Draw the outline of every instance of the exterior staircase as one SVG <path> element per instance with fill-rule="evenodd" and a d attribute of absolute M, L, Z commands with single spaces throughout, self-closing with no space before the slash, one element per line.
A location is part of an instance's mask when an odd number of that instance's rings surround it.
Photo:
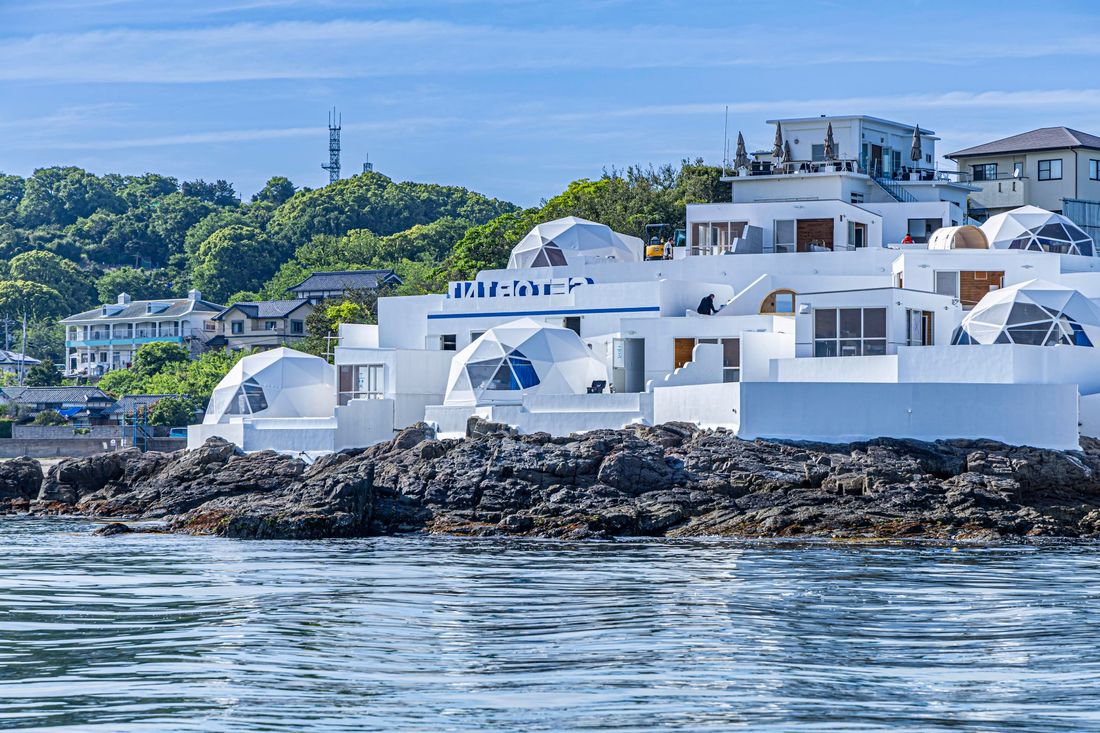
<path fill-rule="evenodd" d="M 879 176 L 872 176 L 872 179 L 889 195 L 896 201 L 910 203 L 918 200 L 896 181 Z"/>

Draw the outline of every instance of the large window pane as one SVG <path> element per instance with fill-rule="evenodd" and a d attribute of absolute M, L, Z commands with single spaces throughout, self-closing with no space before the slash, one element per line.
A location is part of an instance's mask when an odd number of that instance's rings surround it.
<path fill-rule="evenodd" d="M 851 339 L 847 340 L 843 339 L 839 341 L 839 356 L 858 356 L 862 354 L 861 344 L 862 342 L 858 339 Z"/>
<path fill-rule="evenodd" d="M 886 339 L 868 339 L 863 341 L 863 355 L 886 355 Z"/>
<path fill-rule="evenodd" d="M 819 309 L 814 311 L 815 323 L 815 338 L 835 338 L 837 335 L 837 313 L 836 309 Z"/>
<path fill-rule="evenodd" d="M 885 339 L 886 335 L 886 310 L 883 308 L 869 308 L 863 310 L 864 317 L 863 338 L 880 338 Z"/>
<path fill-rule="evenodd" d="M 740 367 L 740 352 L 739 339 L 733 338 L 722 339 L 723 353 L 723 365 L 725 368 Z"/>
<path fill-rule="evenodd" d="M 834 357 L 838 355 L 837 350 L 837 341 L 833 340 L 817 340 L 815 343 L 815 357 Z"/>
<path fill-rule="evenodd" d="M 861 317 L 861 309 L 840 309 L 839 314 L 839 336 L 842 338 L 858 338 L 862 336 Z"/>
<path fill-rule="evenodd" d="M 937 294 L 948 295 L 955 297 L 959 297 L 959 273 L 956 271 L 937 271 L 935 274 L 935 291 Z"/>

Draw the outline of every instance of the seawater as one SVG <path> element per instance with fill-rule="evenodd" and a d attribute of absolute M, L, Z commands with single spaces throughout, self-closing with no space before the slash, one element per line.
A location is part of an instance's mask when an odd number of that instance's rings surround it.
<path fill-rule="evenodd" d="M 716 730 L 1100 731 L 1100 558 L 1095 545 L 954 546 L 706 541 L 565 542 L 413 537 L 314 542 L 245 541 L 148 534 L 95 538 L 87 521 L 0 518 L 0 728 L 60 731 L 707 731 Z"/>

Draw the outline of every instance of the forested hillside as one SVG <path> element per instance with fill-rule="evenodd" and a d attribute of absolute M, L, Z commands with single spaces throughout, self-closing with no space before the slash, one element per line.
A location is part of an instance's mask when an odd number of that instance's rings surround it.
<path fill-rule="evenodd" d="M 285 177 L 272 177 L 262 191 L 243 202 L 228 182 L 182 181 L 152 173 L 140 176 L 96 175 L 75 167 L 42 168 L 27 178 L 0 174 L 0 338 L 6 318 L 13 348 L 18 346 L 18 321 L 25 310 L 29 314 L 28 352 L 44 359 L 61 360 L 64 342 L 56 319 L 112 300 L 123 290 L 136 299 L 184 296 L 189 288 L 201 289 L 204 299 L 227 304 L 237 300 L 286 297 L 286 289 L 314 270 L 393 267 L 405 281 L 396 294 L 439 292 L 448 279 L 472 277 L 479 269 L 504 266 L 512 246 L 538 222 L 572 214 L 604 223 L 622 232 L 641 236 L 648 221 L 683 225 L 685 203 L 728 200 L 728 186 L 719 182 L 720 170 L 687 160 L 681 166 L 606 172 L 599 180 L 579 180 L 539 206 L 526 209 L 458 187 L 396 181 L 377 173 L 363 173 L 316 190 L 298 189 Z"/>
<path fill-rule="evenodd" d="M 243 297 L 285 297 L 285 288 L 314 268 L 394 267 L 415 282 L 418 272 L 434 270 L 468 228 L 515 210 L 514 205 L 457 187 L 394 181 L 381 174 L 365 173 L 316 190 L 297 190 L 287 178 L 275 177 L 248 202 L 242 202 L 228 182 L 183 181 L 152 173 L 140 176 L 96 175 L 75 167 L 41 168 L 28 178 L 0 174 L 0 319 L 19 320 L 25 309 L 31 320 L 28 352 L 55 360 L 61 358 L 62 338 L 56 319 L 111 300 L 123 290 L 135 298 L 182 297 L 192 287 L 200 289 L 205 299 L 226 304 Z M 16 324 L 8 324 L 13 346 L 17 346 Z"/>

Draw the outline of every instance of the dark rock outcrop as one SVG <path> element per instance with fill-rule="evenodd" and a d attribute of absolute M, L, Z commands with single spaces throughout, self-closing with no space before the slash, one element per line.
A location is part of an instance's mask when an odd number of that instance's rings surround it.
<path fill-rule="evenodd" d="M 0 513 L 14 511 L 25 511 L 31 501 L 36 499 L 43 481 L 43 475 L 40 463 L 34 459 L 23 457 L 0 462 Z"/>
<path fill-rule="evenodd" d="M 943 441 L 935 443 L 885 439 L 847 445 L 801 444 L 740 440 L 724 430 L 701 430 L 679 423 L 597 431 L 558 439 L 545 434 L 519 435 L 503 426 L 472 420 L 465 440 L 440 440 L 423 424 L 402 431 L 387 443 L 322 458 L 311 465 L 270 451 L 243 455 L 226 441 L 213 439 L 197 450 L 172 454 L 122 452 L 61 462 L 47 475 L 31 511 L 163 520 L 170 530 L 248 538 L 315 538 L 391 534 L 416 531 L 566 537 L 735 535 L 740 536 L 924 537 L 993 539 L 1031 536 L 1100 537 L 1100 444 L 1086 439 L 1081 452 L 1063 452 L 1007 446 L 987 441 Z"/>

